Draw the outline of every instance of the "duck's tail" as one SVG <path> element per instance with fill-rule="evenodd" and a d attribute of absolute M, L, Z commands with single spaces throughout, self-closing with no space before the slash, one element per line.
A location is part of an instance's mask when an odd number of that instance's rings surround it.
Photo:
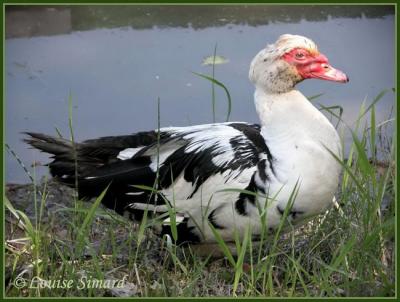
<path fill-rule="evenodd" d="M 35 148 L 52 155 L 53 162 L 49 163 L 48 165 L 52 176 L 57 178 L 68 184 L 72 184 L 75 176 L 81 174 L 86 167 L 82 165 L 83 161 L 78 155 L 79 144 L 75 143 L 67 139 L 55 137 L 39 133 L 29 132 L 25 132 L 29 137 L 23 140 Z"/>

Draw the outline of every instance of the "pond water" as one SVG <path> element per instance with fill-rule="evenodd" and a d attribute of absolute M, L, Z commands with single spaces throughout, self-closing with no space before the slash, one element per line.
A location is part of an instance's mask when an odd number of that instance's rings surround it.
<path fill-rule="evenodd" d="M 69 137 L 68 118 L 69 94 L 72 100 L 73 127 L 76 140 L 80 140 L 102 136 L 132 133 L 157 128 L 157 98 L 161 101 L 161 126 L 181 126 L 212 122 L 211 83 L 192 73 L 211 74 L 211 67 L 202 65 L 203 58 L 212 55 L 216 44 L 218 54 L 229 60 L 226 64 L 216 66 L 214 77 L 226 85 L 232 97 L 231 121 L 258 122 L 253 102 L 253 87 L 248 78 L 249 63 L 255 54 L 268 43 L 273 43 L 279 35 L 287 33 L 304 35 L 314 40 L 333 65 L 349 75 L 350 82 L 346 85 L 314 80 L 306 81 L 297 86 L 307 97 L 323 93 L 315 102 L 328 106 L 339 105 L 344 108 L 343 119 L 349 126 L 353 126 L 363 99 L 369 103 L 384 89 L 390 90 L 377 105 L 377 121 L 382 122 L 390 118 L 394 103 L 394 94 L 390 89 L 394 87 L 395 27 L 394 6 L 276 6 L 261 5 L 143 6 L 98 6 L 6 6 L 5 69 L 6 73 L 5 126 L 6 142 L 30 169 L 33 162 L 48 163 L 49 157 L 29 148 L 22 141 L 22 131 L 42 132 L 57 135 L 56 127 L 65 137 Z M 6 153 L 6 182 L 26 183 L 29 179 L 13 156 Z M 216 121 L 225 121 L 227 104 L 225 93 L 216 87 Z M 47 173 L 46 167 L 36 167 L 36 174 L 39 178 Z M 349 134 L 345 133 L 345 142 L 349 142 Z"/>

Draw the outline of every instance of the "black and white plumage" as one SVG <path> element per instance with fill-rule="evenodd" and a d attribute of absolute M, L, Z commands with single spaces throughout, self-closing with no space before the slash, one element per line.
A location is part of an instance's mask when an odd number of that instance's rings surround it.
<path fill-rule="evenodd" d="M 266 190 L 265 181 L 273 176 L 273 159 L 260 132 L 260 125 L 242 123 L 223 123 L 186 127 L 161 128 L 159 139 L 156 131 L 142 132 L 130 136 L 106 137 L 75 144 L 77 156 L 79 193 L 81 198 L 97 197 L 108 184 L 112 184 L 103 200 L 105 205 L 119 213 L 140 221 L 145 208 L 160 214 L 168 211 L 165 205 L 166 200 L 177 208 L 177 212 L 186 215 L 185 228 L 179 236 L 179 241 L 201 242 L 201 235 L 190 229 L 195 225 L 191 224 L 189 218 L 198 214 L 196 210 L 203 210 L 203 216 L 217 229 L 230 228 L 231 216 L 226 217 L 227 221 L 223 221 L 223 212 L 231 210 L 232 204 L 212 199 L 220 198 L 216 192 L 225 189 L 243 189 L 264 194 Z M 51 174 L 63 183 L 75 185 L 75 164 L 71 141 L 35 133 L 28 133 L 31 137 L 29 143 L 41 150 L 54 154 L 54 160 L 49 166 Z M 255 211 L 254 196 L 238 193 L 233 205 L 239 216 L 247 217 L 249 211 Z M 139 190 L 135 185 L 158 188 L 162 193 L 164 198 L 157 197 L 149 190 Z M 204 198 L 202 208 L 197 205 Z M 155 186 L 158 168 L 158 184 Z M 210 200 L 212 194 L 216 195 Z"/>
<path fill-rule="evenodd" d="M 163 215 L 172 207 L 176 211 L 178 224 L 178 241 L 194 243 L 215 241 L 210 225 L 216 229 L 227 242 L 233 240 L 235 231 L 242 236 L 249 226 L 255 239 L 261 232 L 260 209 L 267 209 L 267 228 L 272 231 L 279 223 L 294 187 L 299 188 L 288 218 L 296 223 L 327 210 L 337 187 L 340 167 L 327 149 L 340 156 L 341 151 L 339 139 L 334 128 L 324 116 L 315 108 L 293 87 L 299 81 L 311 77 L 342 82 L 348 81 L 344 74 L 328 65 L 327 59 L 320 54 L 312 41 L 300 36 L 282 35 L 275 44 L 269 45 L 254 58 L 250 68 L 250 79 L 256 85 L 255 102 L 261 125 L 238 122 L 211 124 L 186 127 L 174 127 L 122 136 L 100 138 L 73 144 L 67 140 L 36 133 L 29 133 L 28 143 L 45 152 L 52 154 L 53 160 L 49 165 L 51 174 L 60 181 L 72 186 L 77 183 L 80 198 L 97 197 L 109 184 L 110 186 L 102 202 L 108 207 L 135 220 L 140 220 L 145 210 L 152 215 Z M 167 217 L 160 233 L 169 233 Z M 157 188 L 159 194 L 154 194 L 142 186 Z"/>

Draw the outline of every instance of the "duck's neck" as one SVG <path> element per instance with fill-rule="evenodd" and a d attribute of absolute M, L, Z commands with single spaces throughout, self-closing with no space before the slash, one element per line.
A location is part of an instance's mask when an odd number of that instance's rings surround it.
<path fill-rule="evenodd" d="M 321 115 L 319 111 L 304 97 L 304 95 L 297 90 L 293 89 L 283 93 L 273 93 L 267 92 L 261 89 L 257 88 L 255 92 L 255 104 L 257 112 L 259 116 L 262 127 L 274 130 L 272 129 L 281 125 L 287 129 L 290 128 L 296 129 L 295 128 L 299 123 L 304 127 L 308 126 L 315 115 Z"/>
<path fill-rule="evenodd" d="M 287 92 L 278 94 L 266 92 L 260 89 L 256 89 L 255 96 L 255 104 L 257 112 L 259 116 L 262 127 L 262 134 L 267 142 L 272 140 L 280 144 L 284 144 L 303 139 L 318 141 L 331 147 L 331 141 L 335 139 L 335 146 L 338 139 L 336 130 L 326 117 L 316 108 L 315 108 L 303 94 L 297 90 L 293 89 Z"/>
<path fill-rule="evenodd" d="M 325 171 L 333 171 L 332 175 L 336 176 L 339 172 L 339 166 L 334 158 L 327 150 L 328 149 L 334 153 L 340 158 L 341 150 L 339 137 L 335 129 L 326 117 L 316 108 L 298 91 L 294 89 L 285 93 L 275 94 L 267 93 L 261 90 L 256 90 L 255 95 L 255 104 L 262 125 L 261 133 L 269 149 L 270 153 L 274 159 L 274 167 L 275 175 L 280 183 L 288 183 L 291 179 L 293 185 L 299 179 L 306 181 L 302 186 L 312 183 L 319 174 L 318 170 Z"/>

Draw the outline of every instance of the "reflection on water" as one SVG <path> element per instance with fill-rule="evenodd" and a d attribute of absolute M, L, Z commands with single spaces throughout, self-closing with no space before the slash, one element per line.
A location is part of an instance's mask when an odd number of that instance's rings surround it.
<path fill-rule="evenodd" d="M 122 10 L 120 6 L 87 6 L 61 6 L 57 7 L 31 6 L 7 6 L 7 28 L 6 38 L 26 36 L 48 35 L 66 33 L 73 31 L 89 30 L 99 28 L 131 27 L 135 29 L 150 29 L 155 26 L 159 28 L 176 27 L 199 29 L 211 27 L 230 25 L 248 25 L 252 26 L 265 25 L 272 23 L 298 23 L 303 20 L 310 21 L 326 21 L 331 18 L 379 18 L 394 14 L 394 6 L 360 6 L 350 5 L 346 6 L 334 5 L 319 6 L 315 5 L 300 6 L 276 5 L 218 5 L 214 6 L 192 5 L 165 5 L 149 6 L 138 5 L 124 6 Z"/>
<path fill-rule="evenodd" d="M 68 94 L 72 93 L 74 130 L 78 140 L 105 135 L 124 134 L 157 127 L 157 98 L 161 99 L 161 126 L 207 123 L 212 120 L 211 93 L 210 83 L 196 76 L 191 71 L 211 74 L 211 67 L 201 65 L 204 58 L 211 55 L 217 42 L 217 53 L 227 58 L 230 62 L 216 67 L 216 77 L 227 86 L 232 96 L 233 108 L 231 120 L 258 122 L 252 100 L 253 88 L 247 79 L 250 60 L 263 47 L 284 33 L 302 34 L 314 40 L 333 65 L 345 71 L 350 77 L 350 84 L 342 85 L 315 80 L 302 83 L 299 88 L 307 96 L 324 93 L 317 101 L 326 106 L 338 104 L 344 108 L 344 119 L 349 125 L 353 124 L 363 98 L 370 102 L 381 90 L 394 87 L 394 6 L 243 6 L 100 6 L 62 6 L 52 7 L 6 6 L 6 141 L 27 164 L 37 161 L 48 162 L 48 156 L 28 149 L 21 141 L 21 131 L 34 131 L 56 134 L 55 127 L 68 137 Z M 14 182 L 29 181 L 11 155 L 7 155 L 6 180 Z M 377 106 L 377 116 L 380 121 L 387 119 L 393 106 L 393 93 L 388 93 Z M 226 115 L 226 99 L 223 91 L 217 90 L 217 121 L 223 121 Z M 45 173 L 45 167 L 37 170 L 39 176 Z"/>

